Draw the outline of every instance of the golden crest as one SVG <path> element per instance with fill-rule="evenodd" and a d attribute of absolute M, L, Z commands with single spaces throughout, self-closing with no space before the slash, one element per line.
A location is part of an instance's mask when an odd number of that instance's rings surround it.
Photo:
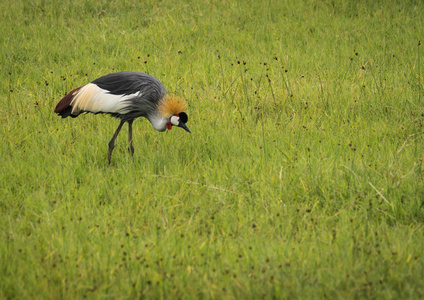
<path fill-rule="evenodd" d="M 166 95 L 159 103 L 158 107 L 163 117 L 168 118 L 172 116 L 173 115 L 178 114 L 182 112 L 187 108 L 187 104 L 184 100 L 177 96 L 171 95 Z"/>

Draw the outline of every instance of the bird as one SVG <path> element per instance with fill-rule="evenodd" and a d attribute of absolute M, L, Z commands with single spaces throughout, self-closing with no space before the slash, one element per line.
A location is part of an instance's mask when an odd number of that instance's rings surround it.
<path fill-rule="evenodd" d="M 135 118 L 144 117 L 148 119 L 155 130 L 162 132 L 170 130 L 175 126 L 179 127 L 190 133 L 191 132 L 187 125 L 188 117 L 185 111 L 187 104 L 183 99 L 175 95 L 167 95 L 164 85 L 155 77 L 151 75 L 143 73 L 130 71 L 124 71 L 105 75 L 73 90 L 61 99 L 55 107 L 54 112 L 63 118 L 69 117 L 76 118 L 82 113 L 107 114 L 121 120 L 116 130 L 108 144 L 108 164 L 111 164 L 111 156 L 115 145 L 115 141 L 125 122 L 128 122 L 128 132 L 129 152 L 133 157 L 134 151 L 132 140 L 132 125 Z"/>

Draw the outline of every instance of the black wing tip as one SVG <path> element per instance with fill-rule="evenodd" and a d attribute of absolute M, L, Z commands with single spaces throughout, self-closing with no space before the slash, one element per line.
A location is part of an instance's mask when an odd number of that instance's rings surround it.
<path fill-rule="evenodd" d="M 67 117 L 70 116 L 74 118 L 78 116 L 74 115 L 72 115 L 72 106 L 68 106 L 68 107 L 57 113 L 62 119 Z"/>

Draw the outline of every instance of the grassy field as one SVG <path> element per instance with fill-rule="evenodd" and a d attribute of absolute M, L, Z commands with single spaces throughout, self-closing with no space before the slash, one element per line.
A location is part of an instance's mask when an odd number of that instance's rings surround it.
<path fill-rule="evenodd" d="M 421 1 L 201 1 L 33 0 L 0 1 L 0 96 L 0 242 L 0 299 L 131 299 L 136 298 L 181 299 L 280 299 L 284 298 L 377 299 L 418 299 L 424 296 L 424 6 Z M 118 138 L 110 167 L 107 163 L 107 144 L 119 122 L 109 116 L 89 114 L 61 120 L 52 110 L 65 93 L 107 73 L 125 70 L 148 72 L 161 80 L 169 92 L 187 98 L 190 134 L 178 129 L 158 134 L 144 118 L 134 121 L 134 159 L 127 153 L 127 125 Z"/>

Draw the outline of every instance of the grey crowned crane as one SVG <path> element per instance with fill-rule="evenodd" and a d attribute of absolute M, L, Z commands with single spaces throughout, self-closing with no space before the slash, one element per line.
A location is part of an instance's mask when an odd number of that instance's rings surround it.
<path fill-rule="evenodd" d="M 132 144 L 132 124 L 135 118 L 142 117 L 147 118 L 156 130 L 162 132 L 167 129 L 171 130 L 173 126 L 181 127 L 188 132 L 191 133 L 186 124 L 188 120 L 187 114 L 184 111 L 187 105 L 183 100 L 176 96 L 170 96 L 166 94 L 166 90 L 163 84 L 156 78 L 148 74 L 127 71 L 109 74 L 101 77 L 83 86 L 77 88 L 73 90 L 60 100 L 54 111 L 63 118 L 70 116 L 74 118 L 85 112 L 96 114 L 105 113 L 120 119 L 120 123 L 108 145 L 108 163 L 110 163 L 115 140 L 125 122 L 127 122 L 129 127 L 129 134 L 128 138 L 130 155 L 134 154 L 134 148 Z"/>

